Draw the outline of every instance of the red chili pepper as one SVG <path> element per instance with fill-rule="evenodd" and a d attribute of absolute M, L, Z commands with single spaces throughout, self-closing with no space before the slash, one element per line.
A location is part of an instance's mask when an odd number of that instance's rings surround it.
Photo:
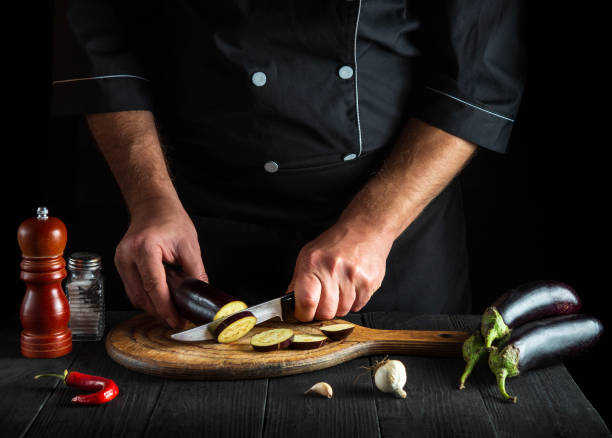
<path fill-rule="evenodd" d="M 69 372 L 65 370 L 63 375 L 57 374 L 41 374 L 34 377 L 36 379 L 45 376 L 55 377 L 59 378 L 68 386 L 87 391 L 97 391 L 93 393 L 84 395 L 78 395 L 72 398 L 72 402 L 83 405 L 96 405 L 108 402 L 115 398 L 120 391 L 113 380 L 97 376 L 89 375 L 73 371 Z"/>

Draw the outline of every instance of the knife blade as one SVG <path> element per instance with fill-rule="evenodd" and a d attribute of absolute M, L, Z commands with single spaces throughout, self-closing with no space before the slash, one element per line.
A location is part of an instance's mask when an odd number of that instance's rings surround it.
<path fill-rule="evenodd" d="M 294 291 L 279 297 L 256 305 L 240 311 L 240 312 L 249 311 L 254 315 L 258 324 L 269 320 L 276 317 L 280 317 L 283 320 L 292 315 L 295 307 L 295 302 Z M 188 342 L 201 341 L 215 339 L 214 331 L 218 324 L 222 322 L 225 318 L 213 321 L 197 327 L 173 334 L 169 337 L 178 341 Z"/>

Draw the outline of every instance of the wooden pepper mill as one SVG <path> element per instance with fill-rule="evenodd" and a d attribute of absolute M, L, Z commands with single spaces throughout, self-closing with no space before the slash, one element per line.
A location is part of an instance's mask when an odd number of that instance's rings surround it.
<path fill-rule="evenodd" d="M 20 318 L 23 329 L 21 333 L 21 352 L 23 356 L 34 358 L 50 358 L 62 356 L 72 351 L 72 336 L 68 325 L 70 317 L 69 304 L 60 282 L 67 276 L 63 254 L 67 239 L 67 231 L 64 223 L 57 218 L 48 216 L 46 207 L 39 207 L 37 211 L 37 217 L 24 220 L 18 230 L 18 242 L 22 252 L 21 272 L 20 277 L 26 284 L 26 290 L 20 312 Z"/>

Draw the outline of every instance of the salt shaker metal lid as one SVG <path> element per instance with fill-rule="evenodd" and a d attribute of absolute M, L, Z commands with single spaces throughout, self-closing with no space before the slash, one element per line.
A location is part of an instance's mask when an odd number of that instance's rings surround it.
<path fill-rule="evenodd" d="M 76 252 L 71 254 L 68 260 L 67 265 L 69 269 L 86 270 L 95 270 L 101 268 L 101 256 L 95 253 L 91 252 Z"/>

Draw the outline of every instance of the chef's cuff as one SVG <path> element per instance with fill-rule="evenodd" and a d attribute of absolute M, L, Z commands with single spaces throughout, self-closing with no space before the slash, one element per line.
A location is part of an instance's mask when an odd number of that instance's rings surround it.
<path fill-rule="evenodd" d="M 153 110 L 153 105 L 150 88 L 150 83 L 146 78 L 125 75 L 121 76 L 116 75 L 108 77 L 102 76 L 53 81 L 52 115 L 73 115 L 138 110 Z"/>
<path fill-rule="evenodd" d="M 412 116 L 453 135 L 480 146 L 501 153 L 506 153 L 514 120 L 510 117 L 490 109 L 481 104 L 460 96 L 459 93 L 425 86 L 419 98 L 419 102 Z"/>

